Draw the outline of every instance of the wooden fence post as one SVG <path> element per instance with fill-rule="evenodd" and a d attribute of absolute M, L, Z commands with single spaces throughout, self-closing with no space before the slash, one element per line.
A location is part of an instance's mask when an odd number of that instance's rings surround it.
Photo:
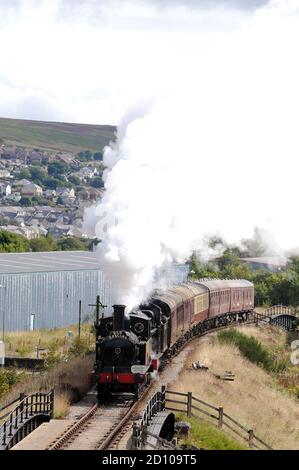
<path fill-rule="evenodd" d="M 188 392 L 187 399 L 187 416 L 190 417 L 191 417 L 192 411 L 192 392 Z"/>
<path fill-rule="evenodd" d="M 251 449 L 253 446 L 254 433 L 253 430 L 249 430 L 248 433 L 248 444 Z"/>
<path fill-rule="evenodd" d="M 218 410 L 219 414 L 218 419 L 218 427 L 221 428 L 223 427 L 223 411 L 224 413 L 223 407 L 219 407 Z"/>

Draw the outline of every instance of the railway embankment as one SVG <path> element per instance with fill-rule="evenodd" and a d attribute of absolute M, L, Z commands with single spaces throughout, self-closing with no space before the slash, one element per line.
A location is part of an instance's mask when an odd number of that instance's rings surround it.
<path fill-rule="evenodd" d="M 236 344 L 219 341 L 218 333 L 211 333 L 201 338 L 195 339 L 185 360 L 184 366 L 170 385 L 170 389 L 186 393 L 190 391 L 199 398 L 215 405 L 223 407 L 229 415 L 234 416 L 238 421 L 251 428 L 266 442 L 275 449 L 299 449 L 299 402 L 294 393 L 281 383 L 281 371 L 277 374 L 271 372 L 261 364 L 251 362 L 242 352 Z M 278 360 L 286 360 L 286 356 L 289 352 L 287 333 L 275 328 L 264 326 L 257 327 L 245 325 L 236 329 L 248 337 L 253 336 L 270 355 L 276 351 Z M 206 365 L 208 370 L 196 370 L 192 368 L 192 363 L 197 361 Z M 234 380 L 221 380 L 222 375 L 228 371 L 234 373 Z M 202 433 L 197 432 L 196 443 L 200 448 Z"/>

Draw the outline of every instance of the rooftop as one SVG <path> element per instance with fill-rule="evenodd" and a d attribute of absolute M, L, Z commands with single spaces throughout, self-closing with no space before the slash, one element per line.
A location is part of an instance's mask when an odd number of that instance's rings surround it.
<path fill-rule="evenodd" d="M 47 272 L 69 271 L 88 270 L 100 270 L 99 260 L 94 252 L 84 251 L 57 251 L 55 252 L 6 253 L 0 254 L 0 274 L 26 273 Z"/>
<path fill-rule="evenodd" d="M 274 256 L 272 257 L 260 257 L 244 258 L 240 258 L 241 261 L 243 261 L 251 263 L 267 265 L 271 266 L 277 266 L 277 267 L 286 265 L 286 260 L 283 258 L 278 256 Z"/>

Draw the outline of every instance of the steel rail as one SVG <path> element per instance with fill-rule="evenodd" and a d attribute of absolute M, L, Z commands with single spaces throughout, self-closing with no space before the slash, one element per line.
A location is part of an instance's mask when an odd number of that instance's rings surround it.
<path fill-rule="evenodd" d="M 92 417 L 97 410 L 99 408 L 97 403 L 91 407 L 86 414 L 82 417 L 69 428 L 53 443 L 45 450 L 57 450 L 62 448 L 64 444 L 68 441 L 71 436 L 83 426 L 90 417 Z"/>

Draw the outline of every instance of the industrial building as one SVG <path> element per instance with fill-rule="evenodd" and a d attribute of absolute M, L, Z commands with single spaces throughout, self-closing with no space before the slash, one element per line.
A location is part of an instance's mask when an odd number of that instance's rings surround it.
<path fill-rule="evenodd" d="M 104 305 L 111 306 L 111 283 L 105 279 L 100 267 L 96 253 L 86 251 L 71 252 L 64 251 L 58 252 L 0 253 L 0 336 L 3 332 L 47 328 L 55 328 L 77 323 L 79 318 L 79 300 L 82 304 L 82 321 L 94 319 L 95 308 L 88 304 L 95 304 L 97 295 L 101 296 L 100 300 Z M 163 271 L 163 276 L 173 284 L 183 282 L 187 279 L 189 269 L 187 265 L 174 264 Z"/>
<path fill-rule="evenodd" d="M 48 252 L 0 254 L 0 332 L 41 328 L 48 328 L 65 326 L 78 322 L 79 310 L 79 301 L 82 300 L 82 321 L 93 314 L 94 308 L 87 305 L 96 303 L 96 295 L 100 295 L 101 302 L 107 305 L 111 305 L 110 296 L 110 283 L 104 279 L 96 254 L 91 252 Z"/>
<path fill-rule="evenodd" d="M 286 259 L 276 256 L 272 256 L 274 257 L 266 257 L 244 258 L 239 258 L 241 262 L 243 262 L 248 265 L 255 271 L 260 269 L 275 272 L 279 271 L 285 267 L 286 263 Z"/>

